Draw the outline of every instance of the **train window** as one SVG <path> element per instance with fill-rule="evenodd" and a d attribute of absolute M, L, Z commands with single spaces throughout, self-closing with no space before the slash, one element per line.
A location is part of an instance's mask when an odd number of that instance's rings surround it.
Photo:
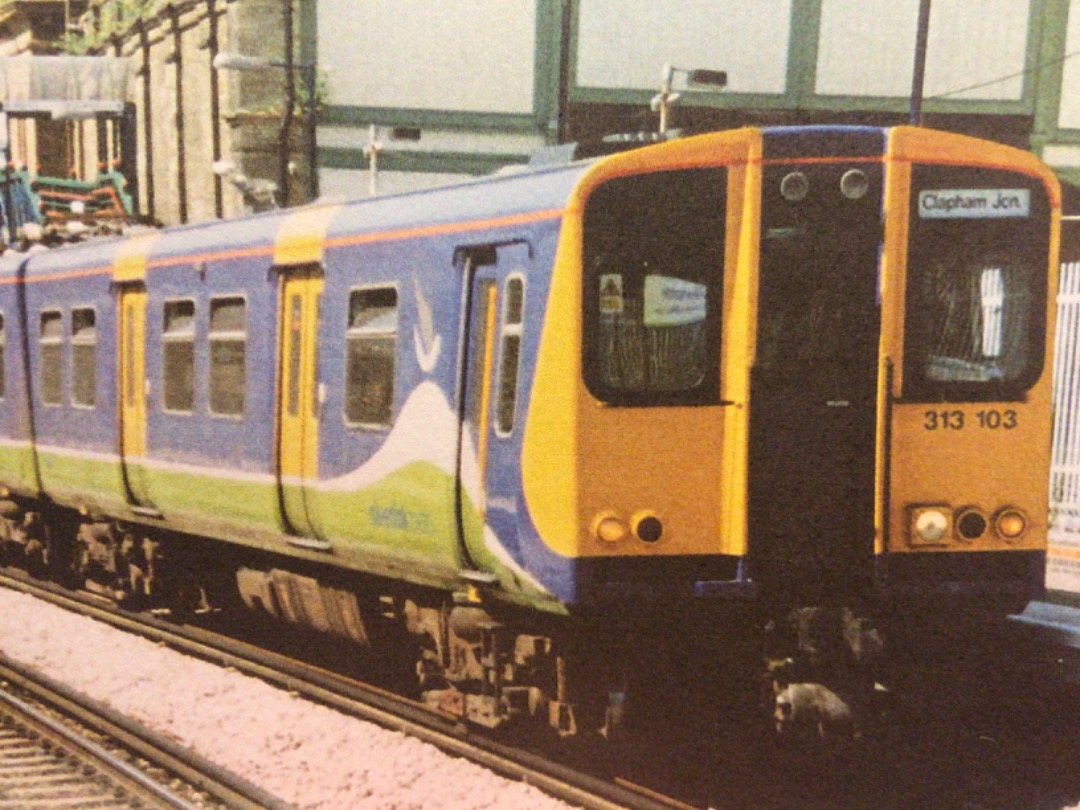
<path fill-rule="evenodd" d="M 59 405 L 62 401 L 62 362 L 63 332 L 62 313 L 58 311 L 43 311 L 40 316 L 40 333 L 39 337 L 40 353 L 40 395 L 42 403 L 49 405 Z"/>
<path fill-rule="evenodd" d="M 304 295 L 300 293 L 291 294 L 287 303 L 288 313 L 287 360 L 289 383 L 286 400 L 286 407 L 288 415 L 294 417 L 299 415 L 301 400 L 300 390 L 301 386 L 301 369 L 303 334 L 303 313 Z"/>
<path fill-rule="evenodd" d="M 71 347 L 72 386 L 71 397 L 73 405 L 83 407 L 93 407 L 95 403 L 96 389 L 96 359 L 97 339 L 95 310 L 91 308 L 77 308 L 72 310 L 71 325 Z"/>
<path fill-rule="evenodd" d="M 0 313 L 0 399 L 5 398 L 6 394 L 6 332 L 6 325 L 3 313 Z"/>
<path fill-rule="evenodd" d="M 909 399 L 954 401 L 1016 398 L 1022 395 L 1041 373 L 1043 361 L 1043 336 L 1050 227 L 1046 190 L 1031 178 L 1002 171 L 974 170 L 958 167 L 916 167 L 911 219 L 905 332 L 904 397 Z"/>
<path fill-rule="evenodd" d="M 511 276 L 505 283 L 504 288 L 499 371 L 495 418 L 496 433 L 501 436 L 507 436 L 512 432 L 515 412 L 522 331 L 524 299 L 524 279 L 519 276 Z"/>
<path fill-rule="evenodd" d="M 209 406 L 211 414 L 234 416 L 243 414 L 245 401 L 246 377 L 246 301 L 240 297 L 211 298 L 209 339 L 210 357 Z"/>
<path fill-rule="evenodd" d="M 485 402 L 484 391 L 486 387 L 489 370 L 485 363 L 491 362 L 486 349 L 494 338 L 488 333 L 495 330 L 495 310 L 497 299 L 497 280 L 492 278 L 482 278 L 477 281 L 473 292 L 474 310 L 470 318 L 470 326 L 469 345 L 475 349 L 468 353 L 469 367 L 467 373 L 468 388 L 463 399 L 466 404 L 466 421 L 475 428 L 479 428 L 487 417 L 484 412 Z"/>
<path fill-rule="evenodd" d="M 163 406 L 166 411 L 177 413 L 189 413 L 194 411 L 195 387 L 195 305 L 193 300 L 165 301 L 163 317 Z"/>
<path fill-rule="evenodd" d="M 391 287 L 352 290 L 349 303 L 349 319 L 346 340 L 345 420 L 348 425 L 387 426 L 391 423 L 393 401 L 398 317 L 397 289 Z"/>
<path fill-rule="evenodd" d="M 615 405 L 709 404 L 719 402 L 720 299 L 723 282 L 727 177 L 724 167 L 660 172 L 614 179 L 598 187 L 587 200 L 584 214 L 583 365 L 586 385 L 596 398 Z"/>

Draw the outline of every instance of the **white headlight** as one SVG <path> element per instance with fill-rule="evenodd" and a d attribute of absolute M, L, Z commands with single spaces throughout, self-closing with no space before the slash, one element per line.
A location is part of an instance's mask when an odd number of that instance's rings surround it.
<path fill-rule="evenodd" d="M 913 524 L 914 534 L 913 541 L 930 544 L 939 543 L 945 535 L 948 529 L 948 518 L 944 511 L 936 509 L 925 509 L 920 511 L 915 515 Z"/>

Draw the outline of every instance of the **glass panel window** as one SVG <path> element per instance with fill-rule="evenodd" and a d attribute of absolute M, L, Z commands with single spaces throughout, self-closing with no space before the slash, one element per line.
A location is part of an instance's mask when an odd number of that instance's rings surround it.
<path fill-rule="evenodd" d="M 586 202 L 584 225 L 583 349 L 585 382 L 599 400 L 618 405 L 710 404 L 719 401 L 720 296 L 723 282 L 727 176 L 725 168 L 660 172 L 611 180 L 597 188 Z"/>
<path fill-rule="evenodd" d="M 40 395 L 42 403 L 50 405 L 60 405 L 62 400 L 62 364 L 63 332 L 62 313 L 58 311 L 45 311 L 40 314 L 40 335 L 39 339 L 40 351 Z"/>
<path fill-rule="evenodd" d="M 916 306 L 921 307 L 923 328 L 918 336 L 922 351 L 920 372 L 928 383 L 983 384 L 1014 380 L 1023 373 L 1029 361 L 1030 344 L 1026 338 L 1034 312 L 1029 268 L 985 265 L 1004 263 L 990 258 L 982 260 L 935 261 L 923 274 L 915 295 Z"/>
<path fill-rule="evenodd" d="M 496 409 L 496 433 L 501 436 L 508 436 L 513 430 L 522 335 L 522 327 L 524 300 L 524 279 L 520 277 L 512 277 L 506 281 L 504 290 L 503 313 Z"/>
<path fill-rule="evenodd" d="M 906 399 L 955 401 L 1017 398 L 1038 379 L 1043 363 L 1043 334 L 1050 235 L 1049 208 L 1045 189 L 1031 178 L 1003 171 L 975 170 L 964 167 L 915 167 L 912 199 L 905 323 L 904 395 Z"/>
<path fill-rule="evenodd" d="M 195 304 L 190 300 L 165 301 L 163 316 L 163 405 L 166 412 L 189 413 L 194 410 L 195 388 L 194 380 L 195 372 Z"/>
<path fill-rule="evenodd" d="M 96 389 L 96 351 L 97 347 L 96 314 L 92 308 L 78 308 L 72 310 L 71 330 L 72 402 L 76 406 L 93 407 L 95 403 Z"/>
<path fill-rule="evenodd" d="M 124 403 L 127 408 L 135 408 L 137 386 L 136 381 L 136 319 L 138 315 L 138 307 L 134 302 L 129 300 L 123 306 L 123 350 L 122 354 L 124 366 L 123 375 L 124 381 Z"/>
<path fill-rule="evenodd" d="M 468 387 L 465 395 L 466 409 L 466 420 L 477 430 L 486 430 L 486 426 L 481 425 L 483 406 L 483 394 L 486 384 L 485 353 L 491 338 L 489 332 L 495 329 L 495 317 L 491 314 L 496 305 L 497 291 L 497 280 L 489 278 L 482 278 L 477 281 L 473 296 L 473 311 L 470 317 L 469 357 L 467 377 Z"/>
<path fill-rule="evenodd" d="M 286 408 L 289 416 L 298 416 L 300 407 L 301 358 L 303 299 L 302 294 L 292 294 L 288 303 L 289 314 L 287 351 L 288 363 L 288 386 Z"/>
<path fill-rule="evenodd" d="M 352 290 L 349 305 L 349 319 L 346 340 L 345 420 L 350 425 L 389 426 L 392 418 L 398 314 L 397 291 L 394 287 Z"/>
<path fill-rule="evenodd" d="M 246 383 L 246 302 L 240 297 L 213 298 L 210 303 L 210 329 L 209 333 L 210 367 L 209 402 L 211 413 L 217 415 L 242 415 L 244 410 Z"/>

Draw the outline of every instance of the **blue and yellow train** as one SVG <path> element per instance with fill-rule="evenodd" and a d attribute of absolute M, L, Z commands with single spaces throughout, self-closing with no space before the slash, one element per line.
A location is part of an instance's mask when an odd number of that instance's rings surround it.
<path fill-rule="evenodd" d="M 1015 607 L 1041 588 L 1045 560 L 1051 364 L 1060 188 L 1051 172 L 1029 153 L 971 138 L 915 128 L 793 127 L 707 134 L 402 196 L 309 207 L 4 257 L 0 266 L 0 512 L 9 558 L 123 598 L 156 599 L 188 607 L 231 591 L 252 607 L 369 645 L 395 635 L 416 639 L 424 691 L 435 704 L 489 725 L 531 711 L 567 732 L 605 714 L 589 702 L 619 692 L 622 666 L 656 627 L 673 638 L 718 633 L 728 616 L 767 618 L 789 608 L 834 605 L 899 624 L 959 598 Z"/>

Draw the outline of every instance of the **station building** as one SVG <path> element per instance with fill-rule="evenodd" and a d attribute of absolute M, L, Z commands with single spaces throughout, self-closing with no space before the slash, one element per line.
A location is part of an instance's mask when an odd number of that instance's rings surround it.
<path fill-rule="evenodd" d="M 665 65 L 674 67 L 674 89 L 681 94 L 671 109 L 670 126 L 691 131 L 755 124 L 850 123 L 890 125 L 909 121 L 921 0 L 460 0 L 301 0 L 301 51 L 325 73 L 326 94 L 318 131 L 321 189 L 325 195 L 358 196 L 426 186 L 524 161 L 542 145 L 657 129 L 658 115 L 649 105 L 660 90 Z M 930 6 L 921 120 L 925 125 L 987 137 L 1036 151 L 1066 178 L 1080 180 L 1080 0 L 936 0 Z M 725 88 L 685 88 L 680 70 L 726 71 Z"/>

